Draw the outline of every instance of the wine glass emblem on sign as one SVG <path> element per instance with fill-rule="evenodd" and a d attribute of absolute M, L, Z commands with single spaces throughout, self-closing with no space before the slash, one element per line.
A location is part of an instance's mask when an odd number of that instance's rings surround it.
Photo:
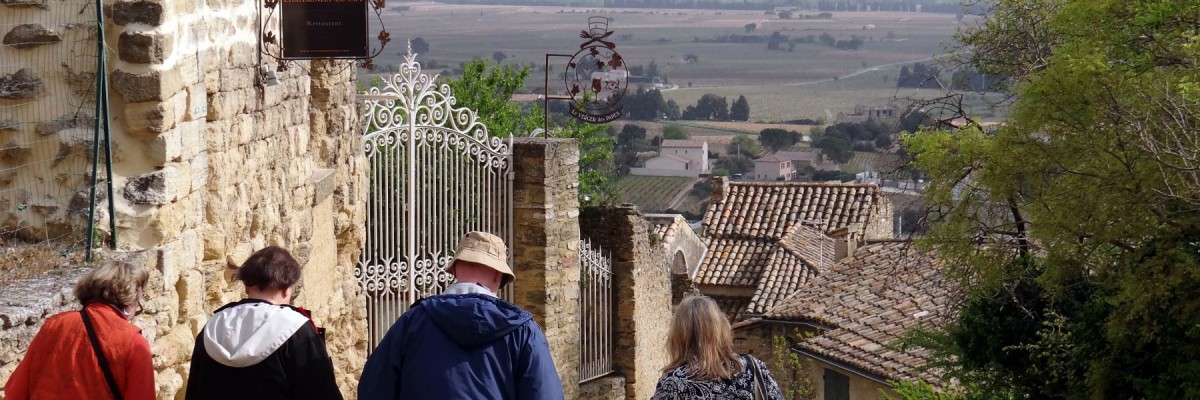
<path fill-rule="evenodd" d="M 589 29 L 580 32 L 580 36 L 585 41 L 571 59 L 564 74 L 565 87 L 571 95 L 573 104 L 569 113 L 576 118 L 589 123 L 606 123 L 619 118 L 622 114 L 621 102 L 627 88 L 628 72 L 623 58 L 615 49 L 616 45 L 609 39 L 614 33 L 608 29 L 609 20 L 607 17 L 590 17 L 588 21 Z"/>

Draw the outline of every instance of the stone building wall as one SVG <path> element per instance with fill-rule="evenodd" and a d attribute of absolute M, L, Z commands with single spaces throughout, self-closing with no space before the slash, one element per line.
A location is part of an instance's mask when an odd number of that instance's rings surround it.
<path fill-rule="evenodd" d="M 30 0 L 0 1 L 0 110 L 0 233 L 32 241 L 67 236 L 75 240 L 85 238 L 84 229 L 78 227 L 86 216 L 87 198 L 82 196 L 91 185 L 90 174 L 95 101 L 96 35 L 94 8 L 87 1 L 77 0 L 48 1 Z"/>
<path fill-rule="evenodd" d="M 634 205 L 623 205 L 618 207 L 586 208 L 580 216 L 583 235 L 611 253 L 617 301 L 615 327 L 614 371 L 625 378 L 625 394 L 627 399 L 645 399 L 652 396 L 662 369 L 670 361 L 666 346 L 667 332 L 672 311 L 672 289 L 670 273 L 670 258 L 661 244 L 650 244 L 650 227 Z"/>
<path fill-rule="evenodd" d="M 366 355 L 365 315 L 352 267 L 361 246 L 366 163 L 359 144 L 360 134 L 354 101 L 355 71 L 343 62 L 300 62 L 280 74 L 281 85 L 263 86 L 258 80 L 257 66 L 273 62 L 257 58 L 259 3 L 222 0 L 171 1 L 159 0 L 121 0 L 106 3 L 114 151 L 114 196 L 120 248 L 150 254 L 151 283 L 143 313 L 134 320 L 152 344 L 159 399 L 173 399 L 183 389 L 195 336 L 213 309 L 244 296 L 243 287 L 232 279 L 227 263 L 242 263 L 253 251 L 271 244 L 290 249 L 303 266 L 303 285 L 293 304 L 313 309 L 316 322 L 328 329 L 328 342 L 341 388 L 350 398 Z M 0 380 L 6 380 L 13 363 L 3 356 Z M 24 174 L 50 174 L 44 171 L 20 171 Z"/>

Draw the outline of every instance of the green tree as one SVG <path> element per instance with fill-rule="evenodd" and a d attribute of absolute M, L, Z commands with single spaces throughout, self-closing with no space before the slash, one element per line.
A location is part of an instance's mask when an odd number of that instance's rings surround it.
<path fill-rule="evenodd" d="M 479 57 L 463 65 L 464 73 L 461 77 L 447 81 L 457 100 L 457 105 L 470 108 L 476 111 L 481 123 L 487 126 L 490 134 L 497 137 L 523 136 L 543 126 L 542 109 L 536 105 L 526 108 L 510 100 L 513 94 L 523 88 L 525 79 L 530 73 L 529 67 L 503 66 L 492 65 Z M 577 139 L 580 153 L 580 195 L 583 200 L 592 203 L 612 200 L 613 187 L 611 178 L 615 173 L 612 159 L 614 139 L 605 133 L 606 125 L 583 124 L 570 119 L 566 124 L 550 127 L 548 136 Z"/>
<path fill-rule="evenodd" d="M 521 105 L 510 101 L 511 95 L 524 87 L 524 83 L 530 72 L 529 67 L 505 66 L 497 66 L 477 57 L 465 64 L 463 75 L 448 82 L 458 102 L 457 105 L 471 108 L 477 113 L 481 122 L 486 125 L 492 135 L 504 137 L 513 136 L 526 136 L 528 132 L 541 127 L 540 113 L 527 112 Z"/>
<path fill-rule="evenodd" d="M 668 125 L 663 128 L 662 138 L 666 139 L 681 140 L 689 139 L 689 137 L 679 126 L 675 125 Z"/>
<path fill-rule="evenodd" d="M 500 51 L 497 51 L 493 53 L 492 58 L 498 64 L 502 63 L 504 60 L 508 58 L 508 57 L 504 52 Z"/>
<path fill-rule="evenodd" d="M 765 153 L 763 146 L 754 138 L 750 135 L 737 135 L 726 148 L 726 153 L 732 155 L 742 155 L 751 159 L 756 159 Z"/>
<path fill-rule="evenodd" d="M 754 170 L 754 163 L 751 158 L 741 155 L 728 155 L 717 160 L 715 167 L 726 171 L 730 174 L 735 174 L 748 172 Z"/>
<path fill-rule="evenodd" d="M 422 37 L 416 37 L 411 40 L 410 45 L 413 53 L 420 55 L 427 55 L 430 50 L 429 44 Z"/>
<path fill-rule="evenodd" d="M 758 140 L 764 147 L 768 148 L 772 151 L 779 151 L 788 148 L 792 146 L 801 140 L 801 136 L 798 132 L 785 130 L 778 128 L 769 128 L 761 130 L 758 136 Z"/>
<path fill-rule="evenodd" d="M 844 163 L 849 161 L 853 156 L 853 149 L 851 141 L 843 132 L 835 130 L 828 129 L 818 138 L 814 138 L 813 147 L 819 148 L 827 158 L 837 163 Z"/>
<path fill-rule="evenodd" d="M 948 364 L 947 375 L 979 393 L 1013 393 L 1026 398 L 1200 398 L 1200 230 L 1199 141 L 1195 140 L 1200 114 L 1200 51 L 1195 20 L 1200 22 L 1200 2 L 1160 0 L 987 0 L 988 20 L 959 34 L 958 39 L 975 53 L 960 59 L 984 74 L 1005 79 L 1014 95 L 1008 121 L 992 133 L 971 127 L 950 132 L 925 130 L 904 139 L 916 167 L 928 173 L 927 201 L 936 212 L 927 240 L 947 261 L 949 275 L 961 278 L 965 308 L 943 333 L 943 341 L 926 347 L 958 361 Z"/>
<path fill-rule="evenodd" d="M 750 107 L 744 95 L 739 95 L 738 99 L 734 101 L 730 108 L 730 119 L 736 121 L 747 121 L 750 116 Z"/>

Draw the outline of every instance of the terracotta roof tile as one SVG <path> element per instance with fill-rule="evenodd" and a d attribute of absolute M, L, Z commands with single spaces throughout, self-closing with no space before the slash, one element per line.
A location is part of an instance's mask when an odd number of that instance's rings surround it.
<path fill-rule="evenodd" d="M 753 287 L 757 286 L 761 273 L 777 247 L 774 241 L 754 239 L 703 239 L 708 249 L 708 254 L 699 267 L 694 279 L 697 284 L 708 285 L 718 285 L 736 287 Z"/>
<path fill-rule="evenodd" d="M 849 226 L 856 223 L 865 225 L 871 219 L 873 210 L 882 201 L 882 194 L 875 184 L 844 184 L 785 182 L 729 182 L 727 188 L 719 198 L 715 198 L 704 216 L 705 236 L 714 237 L 750 237 L 768 239 L 780 239 L 790 227 L 803 221 L 818 221 L 817 228 L 827 231 Z"/>
<path fill-rule="evenodd" d="M 784 238 L 779 241 L 760 278 L 754 294 L 746 311 L 752 314 L 762 314 L 798 290 L 814 276 L 834 264 L 834 239 L 813 228 L 797 224 Z"/>
<path fill-rule="evenodd" d="M 705 142 L 700 140 L 674 140 L 668 139 L 661 142 L 660 147 L 667 148 L 697 148 L 705 146 Z"/>
<path fill-rule="evenodd" d="M 645 214 L 644 219 L 651 224 L 651 232 L 655 233 L 662 243 L 673 243 L 676 235 L 683 229 L 691 229 L 686 220 L 682 215 L 676 214 Z"/>
<path fill-rule="evenodd" d="M 708 296 L 716 302 L 718 306 L 727 316 L 731 322 L 740 320 L 742 312 L 746 309 L 748 303 L 748 299 L 744 297 L 732 296 Z"/>
<path fill-rule="evenodd" d="M 849 229 L 852 239 L 864 236 L 864 228 L 882 199 L 878 186 L 867 184 L 823 184 L 788 182 L 728 182 L 708 209 L 702 222 L 704 226 L 703 239 L 710 251 L 697 270 L 696 284 L 754 288 L 754 293 L 745 299 L 748 314 L 761 314 L 799 289 L 824 267 L 833 265 L 834 241 L 825 233 L 835 229 Z"/>
<path fill-rule="evenodd" d="M 951 305 L 952 282 L 941 275 L 940 262 L 915 248 L 908 242 L 891 241 L 871 243 L 859 249 L 855 254 L 815 277 L 804 287 L 766 313 L 765 318 L 773 320 L 817 322 L 834 328 L 799 344 L 802 349 L 890 379 L 907 380 L 918 378 L 936 382 L 936 375 L 921 370 L 928 355 L 924 350 L 897 351 L 890 346 L 911 328 L 919 326 L 929 327 L 946 322 L 956 310 Z"/>

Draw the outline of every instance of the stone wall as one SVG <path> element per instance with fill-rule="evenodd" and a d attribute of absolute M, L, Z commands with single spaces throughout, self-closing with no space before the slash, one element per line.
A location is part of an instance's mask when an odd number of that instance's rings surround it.
<path fill-rule="evenodd" d="M 96 64 L 97 60 L 95 12 L 90 2 L 82 0 L 42 1 L 0 1 L 0 99 L 0 234 L 35 241 L 65 236 L 74 241 L 86 238 L 87 192 L 91 186 L 90 173 L 94 123 Z M 117 148 L 116 157 L 124 156 Z"/>
<path fill-rule="evenodd" d="M 515 163 L 514 200 L 514 235 L 513 252 L 515 280 L 513 284 L 514 302 L 531 313 L 546 335 L 555 364 L 563 384 L 565 398 L 576 399 L 578 389 L 579 341 L 580 323 L 578 318 L 580 273 L 579 258 L 580 225 L 579 221 L 578 184 L 579 152 L 574 139 L 536 139 L 522 138 L 514 141 L 513 158 Z"/>
<path fill-rule="evenodd" d="M 579 399 L 597 400 L 618 400 L 626 398 L 625 385 L 625 379 L 619 376 L 608 376 L 602 378 L 587 382 L 580 385 L 578 396 Z"/>
<path fill-rule="evenodd" d="M 245 294 L 225 264 L 243 262 L 253 251 L 270 244 L 289 248 L 304 267 L 303 287 L 293 303 L 314 310 L 314 320 L 328 328 L 329 346 L 341 388 L 350 398 L 366 355 L 364 301 L 353 278 L 353 265 L 361 246 L 366 163 L 359 144 L 360 130 L 354 103 L 355 70 L 344 62 L 300 62 L 280 74 L 281 85 L 263 87 L 256 72 L 259 65 L 273 62 L 257 58 L 259 3 L 218 0 L 177 1 L 153 0 L 120 0 L 107 4 L 106 36 L 110 50 L 110 79 L 115 160 L 114 197 L 119 243 L 123 249 L 149 252 L 152 277 L 144 314 L 134 319 L 152 344 L 159 399 L 174 399 L 184 386 L 194 337 L 214 309 Z M 43 171 L 21 171 L 35 176 Z"/>
<path fill-rule="evenodd" d="M 601 248 L 611 253 L 616 294 L 616 316 L 614 360 L 614 371 L 625 378 L 625 393 L 627 399 L 646 399 L 652 395 L 663 368 L 670 360 L 665 345 L 670 321 L 672 293 L 669 256 L 660 244 L 651 244 L 649 226 L 635 206 L 623 205 L 618 207 L 586 208 L 580 217 L 583 234 Z"/>

